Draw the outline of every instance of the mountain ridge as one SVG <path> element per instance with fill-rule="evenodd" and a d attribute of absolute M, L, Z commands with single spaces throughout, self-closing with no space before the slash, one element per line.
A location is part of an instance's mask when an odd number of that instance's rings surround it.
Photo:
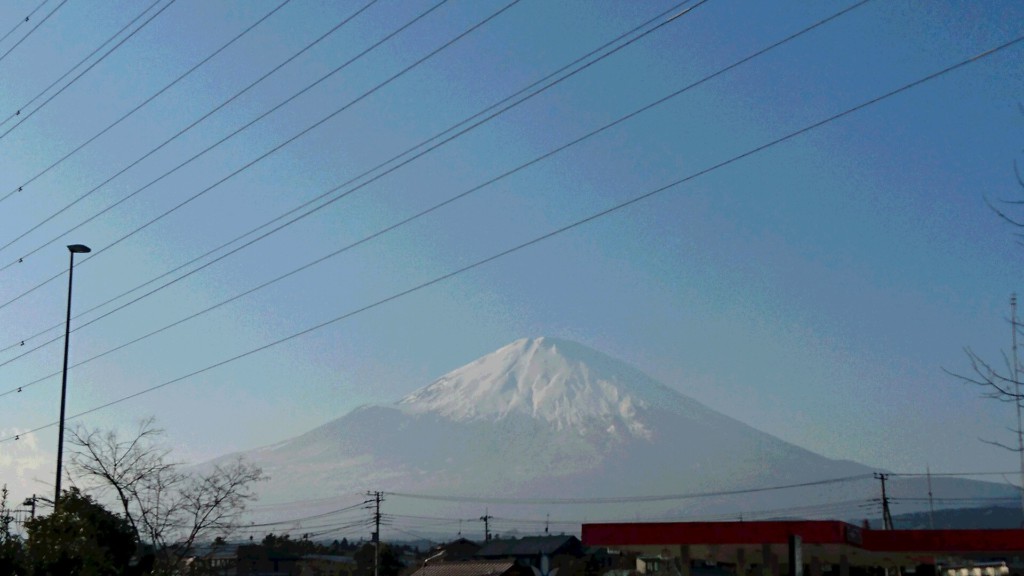
<path fill-rule="evenodd" d="M 716 411 L 644 374 L 638 369 L 578 343 L 549 337 L 519 339 L 448 373 L 391 404 L 368 404 L 294 438 L 244 454 L 267 471 L 272 481 L 259 489 L 266 500 L 281 501 L 358 492 L 370 489 L 424 494 L 435 493 L 475 497 L 615 498 L 625 495 L 673 494 L 755 489 L 848 477 L 869 478 L 874 469 L 852 461 L 830 459 L 780 439 Z M 799 491 L 756 492 L 688 501 L 671 508 L 661 503 L 647 507 L 650 513 L 690 514 L 797 506 L 814 500 L 834 501 L 841 489 L 828 485 Z M 1000 494 L 998 484 L 938 482 L 957 494 Z M 877 496 L 877 483 L 869 480 L 842 489 L 868 502 Z M 918 495 L 922 481 L 893 482 L 892 491 Z"/>

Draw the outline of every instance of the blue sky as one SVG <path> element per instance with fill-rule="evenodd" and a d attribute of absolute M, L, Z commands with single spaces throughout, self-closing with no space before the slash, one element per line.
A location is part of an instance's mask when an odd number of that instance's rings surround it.
<path fill-rule="evenodd" d="M 894 470 L 994 471 L 1015 469 L 1013 455 L 980 443 L 978 437 L 1004 439 L 1014 414 L 943 373 L 967 369 L 963 346 L 995 360 L 1009 345 L 1008 296 L 1020 287 L 1020 245 L 984 202 L 1024 195 L 1012 172 L 1024 153 L 1024 45 L 1020 44 L 534 246 L 314 332 L 84 417 L 85 426 L 123 426 L 153 414 L 182 458 L 198 460 L 276 442 L 335 418 L 360 404 L 391 401 L 519 337 L 547 335 L 573 339 L 634 364 L 668 385 L 744 422 L 825 455 Z M 191 373 L 357 309 L 746 152 L 1024 34 L 1024 5 L 1000 2 L 918 4 L 875 0 L 651 110 L 422 218 L 236 301 L 70 371 L 68 409 L 72 415 Z M 274 153 L 119 244 L 115 241 L 342 107 L 507 4 L 452 0 L 294 101 L 65 237 L 62 233 L 150 182 L 313 82 L 434 4 L 380 0 L 308 52 L 158 152 L 0 252 L 0 267 L 34 253 L 0 272 L 0 306 L 66 268 L 68 243 L 88 243 L 97 253 L 76 268 L 74 310 L 85 311 L 264 223 L 485 108 L 673 6 L 670 2 L 519 2 L 454 44 Z M 294 225 L 73 334 L 72 363 L 93 357 L 265 282 L 518 166 L 737 61 L 854 3 L 844 2 L 731 3 L 711 0 L 584 71 Z M 170 137 L 359 9 L 363 4 L 293 0 L 236 42 L 116 127 L 0 204 L 0 245 L 6 244 Z M 179 0 L 0 141 L 0 196 L 6 195 L 139 104 L 280 4 L 274 2 L 218 3 Z M 14 112 L 151 4 L 130 0 L 97 4 L 71 0 L 0 61 L 0 120 Z M 17 442 L 0 443 L 0 461 L 16 494 L 50 491 L 56 432 L 51 428 Z M 63 321 L 66 276 L 0 308 L 1 348 Z M 51 423 L 57 418 L 59 379 L 52 378 L 0 398 L 0 430 L 5 437 Z M 13 361 L 28 348 L 60 335 L 59 329 L 0 354 L 0 394 L 60 369 L 60 341 Z M 0 34 L 16 26 L 39 2 L 17 0 L 0 5 Z M 58 3 L 52 0 L 0 45 L 1 55 Z"/>

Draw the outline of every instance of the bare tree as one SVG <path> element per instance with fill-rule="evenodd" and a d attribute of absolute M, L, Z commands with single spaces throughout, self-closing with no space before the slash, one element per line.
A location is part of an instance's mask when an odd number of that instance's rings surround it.
<path fill-rule="evenodd" d="M 74 448 L 72 455 L 72 470 L 84 488 L 102 497 L 111 496 L 117 500 L 139 543 L 152 546 L 158 564 L 175 565 L 191 555 L 197 542 L 229 535 L 238 525 L 248 503 L 255 499 L 254 484 L 266 478 L 260 468 L 239 458 L 228 463 L 216 465 L 203 472 L 185 472 L 180 462 L 170 459 L 170 451 L 160 443 L 163 433 L 152 418 L 142 421 L 127 438 L 114 430 L 86 429 L 80 426 L 71 432 L 70 442 Z"/>
<path fill-rule="evenodd" d="M 980 387 L 984 397 L 1001 402 L 1014 404 L 1016 414 L 1016 427 L 1008 428 L 1016 438 L 1016 446 L 1003 443 L 996 440 L 981 439 L 981 441 L 1018 454 L 1020 476 L 1018 489 L 1020 493 L 1022 518 L 1022 526 L 1024 526 L 1024 394 L 1022 394 L 1021 367 L 1018 351 L 1018 337 L 1022 335 L 1021 328 L 1017 315 L 1017 299 L 1015 293 L 1010 299 L 1011 311 L 1009 320 L 1012 346 L 1010 354 L 1003 353 L 1002 363 L 1003 367 L 999 368 L 985 360 L 968 347 L 965 352 L 971 366 L 971 374 L 968 375 L 945 371 L 960 380 Z M 986 198 L 985 202 L 994 213 L 1002 220 L 1018 230 L 1015 234 L 1018 243 L 1024 245 L 1024 220 L 1011 214 L 1011 211 L 1020 211 L 1024 204 L 1024 200 L 1000 200 L 998 206 Z M 1019 188 L 1024 192 L 1024 179 L 1019 162 L 1015 159 L 1013 164 L 1014 174 Z M 1020 111 L 1024 115 L 1024 105 L 1018 105 Z"/>
<path fill-rule="evenodd" d="M 1003 353 L 1003 360 L 1004 368 L 997 368 L 991 363 L 982 358 L 970 348 L 966 348 L 965 353 L 971 366 L 971 374 L 964 374 L 945 370 L 948 374 L 962 381 L 980 387 L 983 397 L 1006 403 L 1015 404 L 1019 409 L 1024 403 L 1024 396 L 1021 392 L 1021 384 L 1019 376 L 1019 367 L 1014 367 L 1016 359 Z M 1021 451 L 1020 444 L 1013 446 L 995 440 L 981 439 L 981 441 L 1016 453 Z M 1020 437 L 1023 432 L 1019 422 L 1017 427 L 1009 429 L 1014 435 Z M 1018 329 L 1014 321 L 1013 330 Z"/>
<path fill-rule="evenodd" d="M 1010 428 L 1017 440 L 1015 447 L 993 440 L 982 441 L 1008 450 L 1021 453 L 1021 480 L 1024 484 L 1024 423 L 1022 423 L 1022 407 L 1024 400 L 1021 390 L 1021 368 L 1018 352 L 1018 338 L 1021 334 L 1021 326 L 1017 318 L 1017 301 L 1015 293 L 1010 299 L 1011 313 L 1009 320 L 1012 346 L 1010 354 L 1003 353 L 1001 369 L 984 360 L 970 348 L 964 349 L 971 366 L 972 375 L 966 375 L 948 372 L 959 379 L 982 388 L 984 397 L 1015 405 L 1017 416 L 1017 428 Z M 1024 199 L 1001 199 L 995 202 L 985 198 L 986 204 L 1000 219 L 1017 230 L 1015 234 L 1018 243 L 1024 244 L 1024 219 L 1014 215 L 1024 209 Z M 1024 179 L 1019 160 L 1013 159 L 1013 172 L 1020 192 L 1024 193 Z M 1019 111 L 1024 115 L 1024 105 L 1018 104 Z M 1022 510 L 1024 510 L 1024 496 L 1022 496 Z"/>
<path fill-rule="evenodd" d="M 1024 205 L 1024 200 L 1018 199 L 1009 200 L 1007 199 L 1002 199 L 998 201 L 998 205 L 987 198 L 984 200 L 991 210 L 1001 219 L 1015 228 L 1019 230 L 1015 235 L 1018 243 L 1024 245 L 1024 219 L 1014 215 L 1010 212 L 1019 212 Z M 1013 163 L 1014 176 L 1021 191 L 1024 191 L 1024 175 L 1019 162 L 1016 158 Z M 1018 104 L 1018 108 L 1022 115 L 1024 115 L 1024 104 Z"/>
<path fill-rule="evenodd" d="M 80 426 L 72 430 L 70 441 L 75 448 L 72 457 L 73 470 L 85 487 L 103 496 L 110 492 L 114 493 L 123 513 L 135 532 L 138 540 L 143 541 L 147 536 L 152 542 L 152 532 L 161 525 L 159 505 L 163 491 L 182 482 L 184 476 L 177 471 L 178 463 L 169 460 L 170 450 L 159 446 L 158 441 L 163 431 L 155 426 L 154 418 L 141 421 L 129 438 L 121 438 L 115 430 L 88 430 Z"/>

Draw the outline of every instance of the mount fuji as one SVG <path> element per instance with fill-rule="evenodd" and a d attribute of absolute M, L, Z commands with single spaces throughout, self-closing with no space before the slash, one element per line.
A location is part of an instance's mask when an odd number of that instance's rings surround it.
<path fill-rule="evenodd" d="M 366 405 L 300 436 L 243 455 L 261 466 L 271 479 L 260 487 L 262 503 L 307 500 L 374 490 L 463 498 L 477 503 L 512 498 L 544 499 L 608 499 L 618 504 L 615 513 L 683 515 L 739 514 L 745 511 L 794 509 L 810 505 L 835 506 L 840 502 L 878 499 L 879 483 L 870 477 L 874 469 L 854 462 L 826 458 L 741 423 L 659 383 L 629 365 L 575 342 L 545 337 L 518 340 L 453 371 L 391 405 Z M 1011 487 L 959 479 L 938 478 L 933 481 L 934 494 L 946 498 L 1013 496 Z M 927 495 L 924 478 L 896 479 L 890 483 L 890 496 L 916 498 Z M 916 503 L 898 512 L 926 509 L 928 504 Z M 863 509 L 859 517 L 878 516 L 878 509 Z M 672 499 L 640 498 L 654 495 L 678 495 Z M 780 490 L 764 488 L 795 485 L 803 486 Z"/>

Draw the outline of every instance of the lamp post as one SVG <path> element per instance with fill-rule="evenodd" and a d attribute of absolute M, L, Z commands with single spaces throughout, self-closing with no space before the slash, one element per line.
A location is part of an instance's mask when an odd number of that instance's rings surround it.
<path fill-rule="evenodd" d="M 67 310 L 62 380 L 57 456 L 54 503 L 54 515 L 58 510 L 61 488 L 63 442 L 64 432 L 65 410 L 69 344 L 74 259 L 76 253 L 89 253 L 92 249 L 82 244 L 67 245 L 70 255 Z"/>

